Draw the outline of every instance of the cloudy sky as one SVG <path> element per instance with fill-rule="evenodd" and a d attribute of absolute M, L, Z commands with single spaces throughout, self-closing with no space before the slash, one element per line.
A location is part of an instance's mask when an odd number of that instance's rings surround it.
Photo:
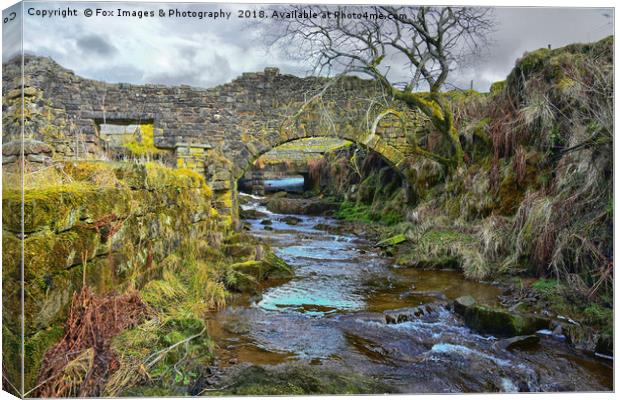
<path fill-rule="evenodd" d="M 203 87 L 211 87 L 231 80 L 244 72 L 259 71 L 268 66 L 278 66 L 282 72 L 303 75 L 308 74 L 306 62 L 288 59 L 282 52 L 265 47 L 256 29 L 235 16 L 240 9 L 259 9 L 259 6 L 204 4 L 110 2 L 106 3 L 64 2 L 25 2 L 22 16 L 19 8 L 14 7 L 4 11 L 5 19 L 11 11 L 17 11 L 16 20 L 3 24 L 3 62 L 19 52 L 20 22 L 22 17 L 24 52 L 52 57 L 57 62 L 84 77 L 112 82 L 182 84 Z M 594 41 L 613 33 L 613 10 L 597 8 L 519 8 L 508 7 L 494 9 L 496 29 L 492 36 L 492 42 L 484 56 L 477 59 L 472 67 L 452 73 L 452 82 L 459 87 L 468 87 L 472 79 L 477 90 L 487 90 L 491 83 L 505 78 L 516 61 L 525 51 L 547 46 L 558 47 L 569 43 Z M 198 11 L 226 11 L 234 13 L 229 20 L 219 19 L 158 18 L 158 11 L 172 9 Z M 102 8 L 115 11 L 119 8 L 129 11 L 155 11 L 155 18 L 84 16 L 84 10 Z M 62 10 L 68 7 L 77 10 L 78 16 L 63 18 L 58 16 L 48 17 L 28 15 L 29 10 Z"/>

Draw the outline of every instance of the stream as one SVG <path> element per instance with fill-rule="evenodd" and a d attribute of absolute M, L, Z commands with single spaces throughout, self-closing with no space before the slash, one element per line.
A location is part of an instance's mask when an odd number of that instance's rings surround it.
<path fill-rule="evenodd" d="M 269 212 L 261 203 L 262 198 L 253 196 L 243 207 L 267 214 L 272 223 L 269 229 L 258 220 L 245 220 L 250 226 L 250 233 L 271 245 L 275 252 L 295 269 L 295 278 L 263 289 L 261 296 L 239 296 L 208 321 L 210 334 L 217 345 L 218 364 L 223 374 L 233 375 L 250 366 L 283 371 L 296 366 L 372 378 L 389 388 L 390 392 L 410 393 L 552 391 L 609 391 L 613 384 L 612 363 L 576 352 L 560 339 L 541 334 L 540 342 L 530 347 L 508 350 L 497 347 L 498 338 L 478 334 L 468 329 L 451 309 L 451 301 L 460 296 L 471 295 L 481 304 L 495 305 L 501 290 L 493 286 L 466 280 L 457 271 L 428 271 L 396 267 L 363 238 L 351 235 L 330 233 L 318 227 L 338 224 L 337 220 L 327 217 L 295 216 L 297 223 L 292 225 L 282 221 L 287 216 Z"/>

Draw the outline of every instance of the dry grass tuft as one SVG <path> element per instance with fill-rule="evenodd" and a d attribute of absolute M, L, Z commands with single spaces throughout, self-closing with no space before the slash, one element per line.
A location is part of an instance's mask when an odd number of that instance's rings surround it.
<path fill-rule="evenodd" d="M 110 348 L 112 338 L 124 330 L 134 326 L 147 316 L 147 308 L 135 292 L 122 295 L 97 296 L 87 287 L 83 287 L 80 292 L 74 294 L 71 305 L 63 339 L 45 354 L 34 395 L 41 397 L 63 397 L 70 396 L 87 397 L 101 395 L 106 376 L 119 366 L 114 354 Z"/>

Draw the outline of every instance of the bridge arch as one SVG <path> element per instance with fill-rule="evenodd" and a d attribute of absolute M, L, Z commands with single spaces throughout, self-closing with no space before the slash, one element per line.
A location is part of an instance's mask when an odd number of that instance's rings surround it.
<path fill-rule="evenodd" d="M 321 97 L 315 99 L 288 110 L 287 115 L 281 118 L 273 129 L 260 131 L 250 135 L 246 135 L 243 142 L 235 145 L 243 149 L 234 159 L 233 178 L 238 180 L 249 169 L 260 156 L 282 145 L 296 140 L 321 137 L 335 138 L 348 141 L 378 153 L 388 164 L 401 175 L 405 175 L 408 163 L 408 152 L 409 146 L 403 132 L 402 121 L 390 112 L 372 116 L 364 114 L 366 110 L 360 107 L 346 107 L 330 101 L 325 102 Z"/>
<path fill-rule="evenodd" d="M 244 176 L 245 174 L 261 156 L 278 147 L 288 143 L 303 139 L 324 137 L 341 139 L 353 143 L 362 147 L 373 151 L 380 155 L 395 171 L 404 176 L 406 169 L 406 156 L 400 151 L 387 143 L 379 136 L 375 134 L 359 135 L 351 135 L 343 134 L 339 135 L 315 133 L 306 133 L 299 135 L 287 136 L 269 143 L 269 145 L 261 146 L 259 152 L 249 153 L 244 157 L 235 160 L 235 167 L 233 175 L 233 179 L 237 180 Z"/>
<path fill-rule="evenodd" d="M 279 73 L 278 69 L 268 68 L 261 72 L 245 73 L 232 81 L 212 88 L 196 88 L 188 86 L 139 85 L 101 82 L 83 78 L 47 58 L 29 56 L 12 62 L 13 71 L 21 71 L 29 86 L 22 88 L 16 79 L 7 85 L 6 92 L 24 93 L 29 103 L 38 104 L 33 111 L 33 120 L 42 121 L 54 129 L 50 134 L 37 131 L 35 139 L 50 143 L 55 153 L 64 157 L 107 158 L 113 141 L 102 128 L 102 124 L 120 125 L 145 124 L 152 135 L 153 146 L 162 152 L 162 158 L 174 165 L 192 169 L 204 175 L 214 191 L 215 205 L 224 214 L 234 218 L 236 181 L 259 156 L 280 145 L 298 139 L 314 137 L 333 137 L 347 140 L 377 152 L 399 173 L 408 177 L 410 162 L 414 157 L 400 121 L 388 114 L 376 125 L 377 117 L 390 108 L 406 115 L 407 129 L 425 130 L 425 117 L 386 96 L 376 82 L 352 76 L 335 78 L 315 77 L 299 77 Z"/>
<path fill-rule="evenodd" d="M 408 151 L 410 147 L 403 133 L 402 119 L 391 113 L 383 113 L 380 118 L 375 115 L 368 117 L 365 113 L 365 109 L 349 107 L 340 107 L 336 104 L 328 104 L 329 108 L 326 110 L 325 104 L 319 101 L 309 103 L 304 103 L 299 109 L 289 109 L 288 115 L 280 119 L 272 130 L 261 130 L 253 134 L 248 134 L 235 143 L 230 142 L 221 150 L 232 163 L 231 169 L 233 218 L 238 219 L 237 190 L 236 183 L 241 179 L 261 156 L 284 144 L 302 139 L 324 137 L 342 139 L 375 152 L 385 160 L 387 164 L 401 176 L 408 202 L 411 198 L 408 181 L 411 155 Z"/>

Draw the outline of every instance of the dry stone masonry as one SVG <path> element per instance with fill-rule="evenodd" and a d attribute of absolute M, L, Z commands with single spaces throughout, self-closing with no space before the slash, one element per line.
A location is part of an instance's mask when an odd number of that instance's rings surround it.
<path fill-rule="evenodd" d="M 181 86 L 113 84 L 82 78 L 48 58 L 25 55 L 23 100 L 26 139 L 45 142 L 52 147 L 56 158 L 105 158 L 113 125 L 123 125 L 129 128 L 145 124 L 152 125 L 155 146 L 166 151 L 177 165 L 192 168 L 205 176 L 215 192 L 217 208 L 234 218 L 236 182 L 257 158 L 277 146 L 296 139 L 311 137 L 335 137 L 355 142 L 375 150 L 397 169 L 405 173 L 409 161 L 408 145 L 398 121 L 389 117 L 384 118 L 375 133 L 369 132 L 376 116 L 387 107 L 399 106 L 378 103 L 376 99 L 381 97 L 374 82 L 348 76 L 337 80 L 312 77 L 303 78 L 280 74 L 277 68 L 266 68 L 264 72 L 246 73 L 229 83 L 209 89 Z M 4 65 L 3 81 L 5 120 L 4 143 L 20 138 L 21 93 L 21 58 L 16 58 Z M 413 126 L 422 126 L 421 116 L 412 114 Z"/>

